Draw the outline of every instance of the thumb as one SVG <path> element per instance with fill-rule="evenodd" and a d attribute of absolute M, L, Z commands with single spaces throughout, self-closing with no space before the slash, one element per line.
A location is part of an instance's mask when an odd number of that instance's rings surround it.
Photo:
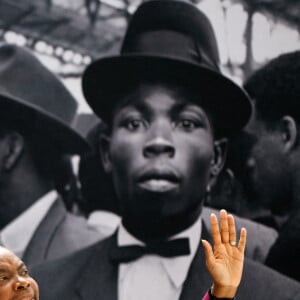
<path fill-rule="evenodd" d="M 210 264 L 209 265 L 214 262 L 215 258 L 213 252 L 212 247 L 209 242 L 203 239 L 202 240 L 202 246 L 203 244 L 206 260 L 206 264 Z"/>

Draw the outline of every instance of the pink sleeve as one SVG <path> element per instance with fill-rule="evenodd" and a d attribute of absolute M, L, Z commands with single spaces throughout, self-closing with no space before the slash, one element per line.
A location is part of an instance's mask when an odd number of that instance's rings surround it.
<path fill-rule="evenodd" d="M 210 297 L 208 292 L 206 292 L 206 293 L 202 299 L 203 300 L 210 300 Z"/>

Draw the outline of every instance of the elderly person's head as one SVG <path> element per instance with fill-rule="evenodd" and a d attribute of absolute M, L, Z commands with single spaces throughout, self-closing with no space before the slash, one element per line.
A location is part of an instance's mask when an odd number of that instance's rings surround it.
<path fill-rule="evenodd" d="M 27 268 L 25 264 L 12 252 L 5 248 L 0 246 L 0 300 L 39 300 L 39 293 L 38 286 L 35 280 L 29 276 Z"/>

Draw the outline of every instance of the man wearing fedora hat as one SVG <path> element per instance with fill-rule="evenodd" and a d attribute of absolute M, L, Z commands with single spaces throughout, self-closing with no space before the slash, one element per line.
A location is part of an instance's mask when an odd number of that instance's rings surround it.
<path fill-rule="evenodd" d="M 210 22 L 197 8 L 185 2 L 174 0 L 156 0 L 143 3 L 133 15 L 125 36 L 120 55 L 97 60 L 88 67 L 83 76 L 83 91 L 88 102 L 96 114 L 107 123 L 109 130 L 101 137 L 100 146 L 103 166 L 112 178 L 121 211 L 122 221 L 116 233 L 110 237 L 94 245 L 55 262 L 38 267 L 32 272 L 40 284 L 41 297 L 45 300 L 56 298 L 78 300 L 100 299 L 105 300 L 145 299 L 182 300 L 199 299 L 212 282 L 205 266 L 205 258 L 200 239 L 210 240 L 207 229 L 201 221 L 202 204 L 207 188 L 222 169 L 225 157 L 227 137 L 238 131 L 249 119 L 251 108 L 247 95 L 236 85 L 220 73 L 217 45 Z M 237 293 L 240 299 L 300 299 L 299 284 L 257 263 L 246 260 L 242 282 Z M 221 235 L 221 242 L 231 249 L 237 243 L 235 234 L 228 234 L 228 227 Z M 233 294 L 214 294 L 220 298 L 228 296 L 232 298 Z M 220 217 L 226 217 L 224 210 Z"/>
<path fill-rule="evenodd" d="M 0 47 L 0 203 L 1 207 L 0 218 L 0 230 L 1 244 L 13 251 L 23 259 L 26 264 L 31 265 L 37 264 L 49 259 L 57 258 L 86 246 L 100 239 L 99 234 L 88 227 L 83 219 L 67 213 L 62 200 L 55 188 L 56 173 L 64 154 L 79 154 L 89 148 L 83 138 L 72 129 L 71 124 L 76 114 L 77 104 L 75 100 L 58 79 L 49 70 L 45 68 L 37 58 L 26 49 L 12 45 L 5 44 Z"/>

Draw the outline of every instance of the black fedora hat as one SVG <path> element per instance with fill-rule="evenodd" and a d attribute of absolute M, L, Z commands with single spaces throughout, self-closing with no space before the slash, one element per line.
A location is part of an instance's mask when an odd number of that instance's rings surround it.
<path fill-rule="evenodd" d="M 80 154 L 88 149 L 88 143 L 72 128 L 78 104 L 58 78 L 52 73 L 27 49 L 10 44 L 2 44 L 0 47 L 0 116 L 15 123 L 32 129 L 33 133 L 54 144 L 56 148 L 65 153 L 76 154 Z"/>
<path fill-rule="evenodd" d="M 120 55 L 112 57 L 101 58 L 92 63 L 84 72 L 82 83 L 85 98 L 93 110 L 102 120 L 106 121 L 110 119 L 113 108 L 123 91 L 143 80 L 150 80 L 157 77 L 172 80 L 177 84 L 193 88 L 195 92 L 199 94 L 199 104 L 209 106 L 214 118 L 218 135 L 227 136 L 239 131 L 247 122 L 251 113 L 251 106 L 247 95 L 241 88 L 228 78 L 222 75 L 219 66 L 219 57 L 217 44 L 213 29 L 208 19 L 198 8 L 186 2 L 175 0 L 153 0 L 142 3 L 132 17 L 123 42 Z"/>

